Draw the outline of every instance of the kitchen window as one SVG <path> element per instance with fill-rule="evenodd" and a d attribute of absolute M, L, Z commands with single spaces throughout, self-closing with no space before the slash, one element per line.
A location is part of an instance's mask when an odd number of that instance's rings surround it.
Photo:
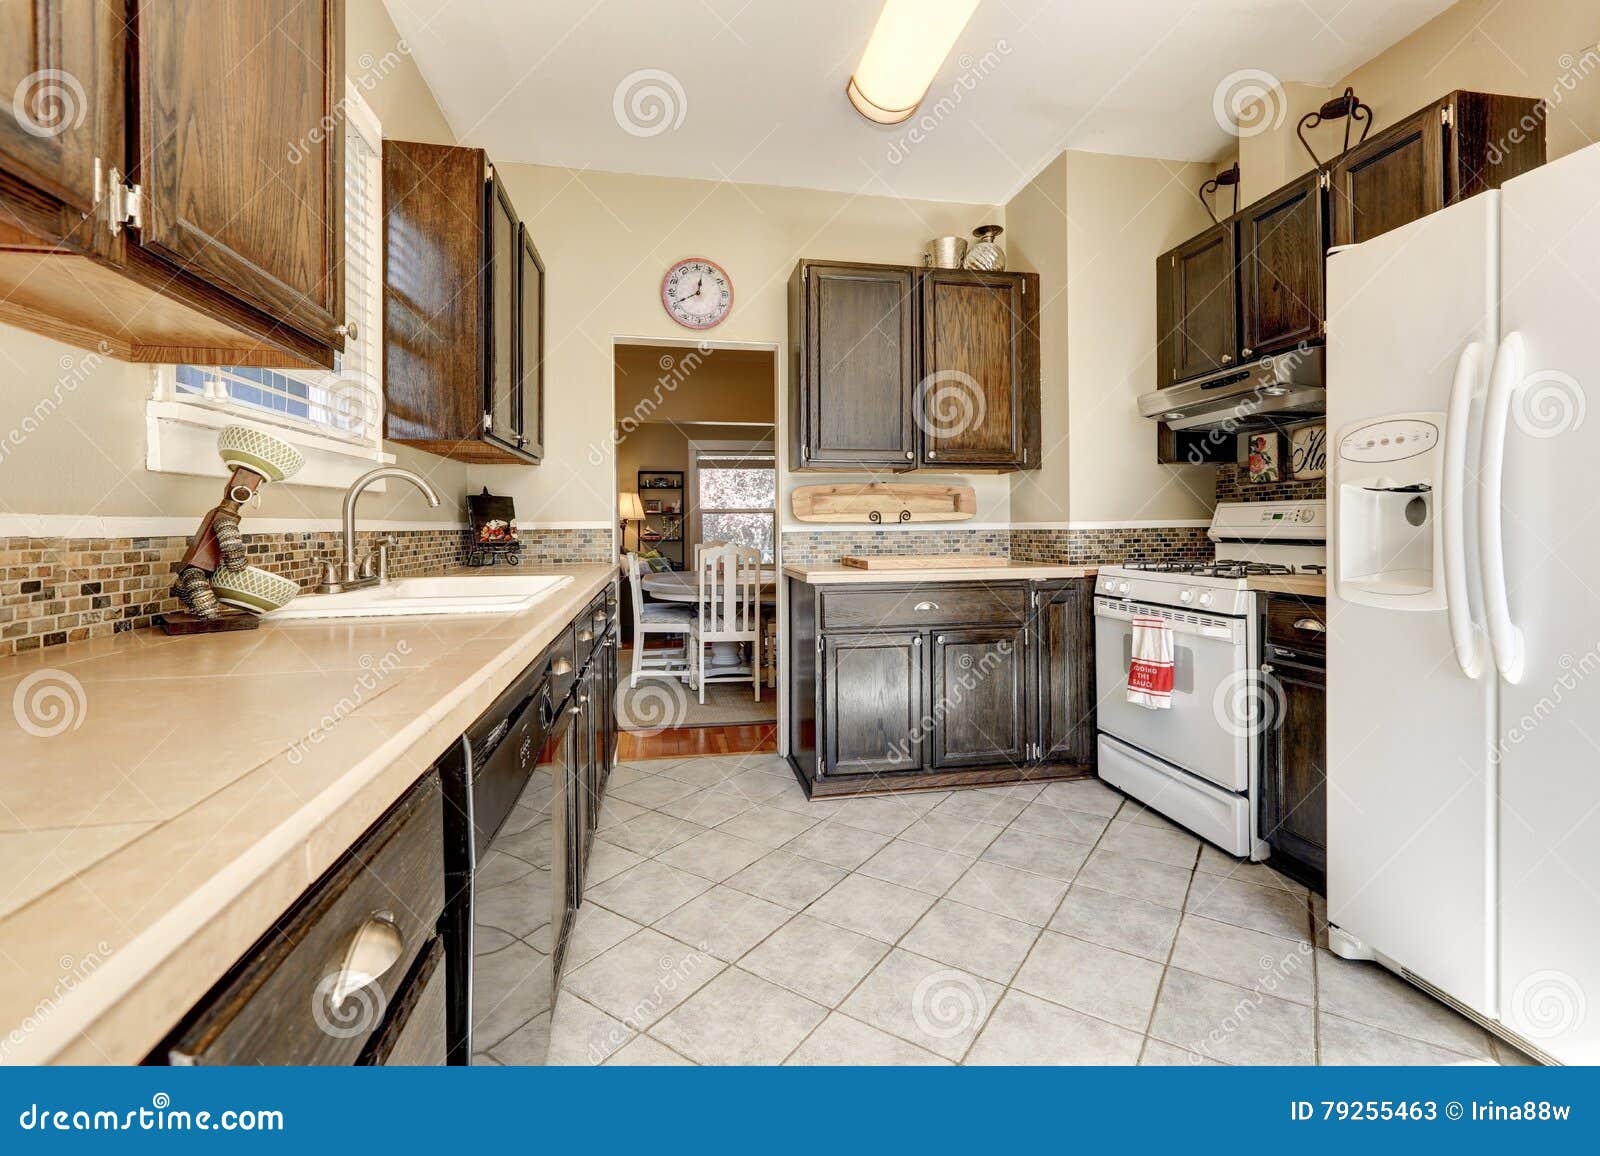
<path fill-rule="evenodd" d="M 695 523 L 691 531 L 695 542 L 720 541 L 759 549 L 763 563 L 775 560 L 777 485 L 775 459 L 771 443 L 690 443 L 691 515 Z"/>
<path fill-rule="evenodd" d="M 170 365 L 157 367 L 149 409 L 149 468 L 163 472 L 219 475 L 222 469 L 210 444 L 221 427 L 239 423 L 265 425 L 306 454 L 307 466 L 296 483 L 342 487 L 374 464 L 393 460 L 383 452 L 382 325 L 382 131 L 375 116 L 352 84 L 342 110 L 345 133 L 345 317 L 355 326 L 330 372 L 235 366 Z"/>

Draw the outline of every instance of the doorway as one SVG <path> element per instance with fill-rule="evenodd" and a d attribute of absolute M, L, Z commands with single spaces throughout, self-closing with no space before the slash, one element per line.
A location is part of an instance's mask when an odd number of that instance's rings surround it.
<path fill-rule="evenodd" d="M 624 759 L 777 750 L 779 641 L 776 574 L 779 554 L 777 352 L 773 347 L 619 341 L 614 347 L 615 430 L 614 454 L 620 552 L 623 556 L 623 645 L 618 709 Z M 707 679 L 703 690 L 688 673 L 696 640 L 688 625 L 700 617 L 699 550 L 720 545 L 744 546 L 759 552 L 763 577 L 755 642 L 704 644 Z M 633 686 L 636 658 L 641 676 Z"/>

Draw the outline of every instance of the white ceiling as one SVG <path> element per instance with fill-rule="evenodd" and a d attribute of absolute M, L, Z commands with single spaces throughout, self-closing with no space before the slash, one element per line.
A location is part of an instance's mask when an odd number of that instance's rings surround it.
<path fill-rule="evenodd" d="M 871 126 L 851 110 L 843 90 L 881 7 L 876 0 L 578 0 L 384 0 L 457 136 L 499 160 L 980 203 L 1000 203 L 1063 148 L 1191 160 L 1214 158 L 1230 140 L 1213 109 L 1230 75 L 1247 85 L 1264 73 L 1285 81 L 1330 84 L 1448 7 L 1444 0 L 983 0 L 930 90 L 921 112 L 937 121 L 925 139 L 914 140 L 909 126 Z M 640 72 L 634 90 L 653 88 L 667 100 L 666 119 L 651 118 L 648 91 L 639 91 L 646 109 L 629 120 L 626 78 Z"/>

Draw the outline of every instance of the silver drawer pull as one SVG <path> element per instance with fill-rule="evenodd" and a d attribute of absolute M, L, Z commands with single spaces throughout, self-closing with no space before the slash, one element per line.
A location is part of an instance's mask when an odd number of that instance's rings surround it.
<path fill-rule="evenodd" d="M 589 629 L 585 629 L 577 635 L 579 641 L 585 643 L 590 642 L 593 638 L 593 631 Z"/>
<path fill-rule="evenodd" d="M 567 659 L 562 657 L 554 660 L 551 666 L 551 673 L 558 675 L 566 675 L 571 673 L 573 669 L 571 662 Z"/>
<path fill-rule="evenodd" d="M 329 993 L 329 1003 L 334 1010 L 340 1009 L 348 998 L 377 980 L 400 959 L 404 951 L 404 939 L 391 912 L 380 910 L 363 922 L 353 937 Z"/>
<path fill-rule="evenodd" d="M 1310 618 L 1300 618 L 1293 623 L 1294 628 L 1303 631 L 1320 634 L 1326 633 L 1326 627 L 1321 621 Z"/>
<path fill-rule="evenodd" d="M 923 612 L 936 611 L 940 609 L 939 605 L 935 602 L 929 601 L 923 601 L 918 603 L 914 607 L 914 611 Z"/>

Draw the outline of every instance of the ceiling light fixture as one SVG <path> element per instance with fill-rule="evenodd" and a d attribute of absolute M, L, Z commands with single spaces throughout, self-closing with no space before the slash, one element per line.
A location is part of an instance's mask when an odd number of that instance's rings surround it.
<path fill-rule="evenodd" d="M 979 0 L 886 0 L 859 63 L 848 84 L 846 93 L 855 109 L 868 120 L 887 125 L 906 121 L 915 111 L 977 5 Z"/>

